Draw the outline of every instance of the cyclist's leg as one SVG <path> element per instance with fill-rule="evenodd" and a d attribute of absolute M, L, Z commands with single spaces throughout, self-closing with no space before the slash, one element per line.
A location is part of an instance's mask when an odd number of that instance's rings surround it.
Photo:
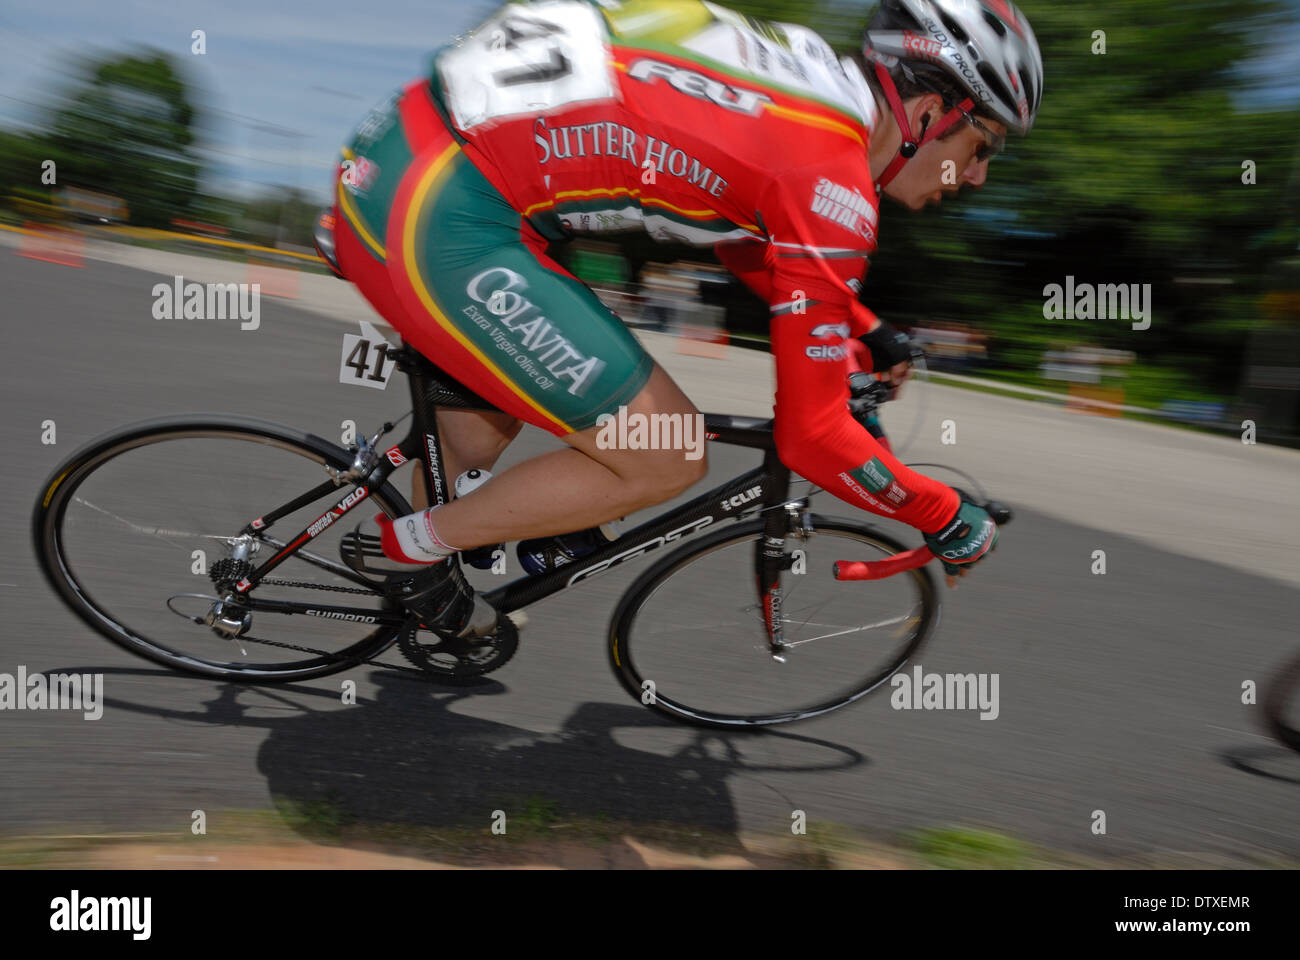
<path fill-rule="evenodd" d="M 352 143 L 343 152 L 343 161 L 357 171 L 350 184 L 343 176 L 344 165 L 337 170 L 334 243 L 342 271 L 386 321 L 403 334 L 418 327 L 418 322 L 408 317 L 395 291 L 387 266 L 387 227 L 397 186 L 415 158 L 414 150 L 421 136 L 408 130 L 403 114 L 419 127 L 419 90 L 408 89 L 373 111 Z M 441 408 L 436 411 L 445 469 L 451 479 L 470 467 L 490 469 L 523 424 L 518 418 L 508 413 Z M 429 505 L 420 471 L 412 471 L 411 503 L 419 510 Z"/>
<path fill-rule="evenodd" d="M 444 470 L 449 479 L 453 480 L 466 470 L 473 468 L 490 470 L 524 424 L 512 414 L 451 408 L 439 408 L 435 411 L 441 444 Z M 418 510 L 430 506 L 421 473 L 417 471 L 412 476 L 411 504 Z"/>
<path fill-rule="evenodd" d="M 570 448 L 537 456 L 495 476 L 468 500 L 457 501 L 439 510 L 437 524 L 439 534 L 449 543 L 466 548 L 491 543 L 559 534 L 597 525 L 670 499 L 703 477 L 706 470 L 706 459 L 686 460 L 682 450 L 623 450 L 602 448 L 600 428 L 595 426 L 562 437 Z M 693 417 L 698 412 L 663 369 L 655 364 L 645 386 L 627 405 L 629 415 L 677 414 Z"/>
<path fill-rule="evenodd" d="M 357 148 L 366 150 L 367 170 L 386 161 L 400 174 L 385 178 L 382 168 L 364 198 L 350 186 L 340 186 L 339 258 L 344 270 L 411 344 L 506 413 L 565 438 L 571 449 L 545 455 L 500 474 L 469 498 L 438 508 L 438 538 L 463 549 L 504 540 L 561 533 L 600 523 L 671 497 L 704 474 L 703 459 L 687 460 L 681 451 L 604 449 L 598 442 L 597 416 L 627 404 L 629 412 L 692 415 L 696 409 L 590 290 L 544 255 L 545 241 L 479 172 L 439 120 L 428 120 L 426 91 L 408 87 L 396 106 L 401 122 L 368 125 L 379 132 Z M 379 278 L 356 279 L 383 264 L 392 285 L 385 291 Z M 390 196 L 373 188 L 382 181 Z"/>
<path fill-rule="evenodd" d="M 495 405 L 562 438 L 571 448 L 539 456 L 495 476 L 469 499 L 440 507 L 436 523 L 439 539 L 462 549 L 503 541 L 558 534 L 596 525 L 670 498 L 704 475 L 703 458 L 687 461 L 682 450 L 607 449 L 600 441 L 599 415 L 626 406 L 629 414 L 694 416 L 698 411 L 609 310 L 584 285 L 545 254 L 545 240 L 497 194 L 457 147 L 441 155 L 446 167 L 436 172 L 436 159 L 412 189 L 398 243 L 403 251 L 400 271 L 389 265 L 409 315 L 422 307 L 425 320 L 405 338 Z"/>

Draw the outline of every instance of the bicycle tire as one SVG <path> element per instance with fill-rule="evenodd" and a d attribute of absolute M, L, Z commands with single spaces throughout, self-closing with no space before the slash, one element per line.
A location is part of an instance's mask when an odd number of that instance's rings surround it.
<path fill-rule="evenodd" d="M 684 706 L 659 691 L 647 706 L 680 722 L 715 729 L 735 729 L 755 728 L 810 719 L 848 705 L 883 685 L 915 655 L 937 626 L 942 606 L 928 566 L 897 575 L 915 577 L 921 598 L 920 620 L 910 639 L 890 661 L 885 668 L 872 674 L 858 689 L 803 709 L 768 715 L 739 715 L 716 713 Z M 635 615 L 662 582 L 701 556 L 733 542 L 753 541 L 763 536 L 764 520 L 753 519 L 709 533 L 669 554 L 638 578 L 622 596 L 611 619 L 606 648 L 611 668 L 626 691 L 641 703 L 644 679 L 638 671 L 633 653 Z M 849 534 L 896 554 L 910 548 L 867 524 L 813 514 L 811 520 L 814 531 L 833 531 Z"/>
<path fill-rule="evenodd" d="M 280 683 L 307 680 L 339 672 L 380 653 L 397 639 L 402 627 L 386 625 L 316 664 L 282 671 L 243 669 L 216 665 L 199 658 L 178 654 L 140 635 L 99 608 L 66 563 L 60 528 L 70 501 L 78 488 L 96 469 L 126 451 L 163 440 L 207 437 L 251 440 L 271 444 L 342 471 L 353 464 L 350 453 L 320 437 L 262 420 L 218 415 L 194 415 L 154 419 L 129 425 L 93 440 L 64 460 L 43 484 L 32 518 L 35 555 L 45 580 L 79 618 L 122 649 L 185 674 L 250 683 Z M 412 508 L 390 483 L 372 491 L 369 497 L 393 516 L 408 514 Z"/>

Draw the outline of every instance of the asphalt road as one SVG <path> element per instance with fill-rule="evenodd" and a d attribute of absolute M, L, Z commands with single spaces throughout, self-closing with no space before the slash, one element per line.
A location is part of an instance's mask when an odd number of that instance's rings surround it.
<path fill-rule="evenodd" d="M 209 833 L 220 831 L 220 809 L 271 808 L 273 795 L 304 802 L 328 799 L 362 819 L 487 825 L 494 809 L 516 810 L 529 795 L 553 801 L 559 813 L 708 825 L 725 830 L 785 831 L 794 811 L 887 837 L 912 828 L 949 824 L 993 829 L 1060 849 L 1103 857 L 1163 857 L 1186 851 L 1237 861 L 1300 856 L 1300 762 L 1259 734 L 1258 707 L 1242 704 L 1242 683 L 1261 682 L 1296 645 L 1297 589 L 1278 582 L 1023 509 L 994 557 L 946 600 L 940 633 L 919 659 L 926 671 L 999 674 L 1001 715 L 984 722 L 973 712 L 892 710 L 886 692 L 824 718 L 765 734 L 722 736 L 666 724 L 625 696 L 606 668 L 601 635 L 618 595 L 644 565 L 628 567 L 532 608 L 518 656 L 483 687 L 450 691 L 370 667 L 296 687 L 255 690 L 173 676 L 106 643 L 61 606 L 35 569 L 27 526 L 39 485 L 56 462 L 93 437 L 124 423 L 175 412 L 219 411 L 263 417 L 333 438 L 346 417 L 365 426 L 402 411 L 402 394 L 344 387 L 337 380 L 342 323 L 264 298 L 260 330 L 241 333 L 236 323 L 153 319 L 151 289 L 159 275 L 94 261 L 79 270 L 3 254 L 0 265 L 5 353 L 3 444 L 0 671 L 103 671 L 108 708 L 98 722 L 55 711 L 0 711 L 0 830 L 9 834 L 184 829 L 194 809 L 209 811 Z M 718 483 L 755 462 L 747 451 L 713 446 L 709 482 Z M 507 463 L 548 447 L 555 441 L 530 428 L 507 455 Z M 1109 574 L 1092 576 L 1082 545 L 1106 545 Z M 359 705 L 340 704 L 342 679 L 357 681 Z M 46 420 L 56 422 L 56 444 L 40 442 Z M 1106 834 L 1091 832 L 1098 809 L 1106 813 Z M 852 513 L 828 500 L 825 512 Z"/>

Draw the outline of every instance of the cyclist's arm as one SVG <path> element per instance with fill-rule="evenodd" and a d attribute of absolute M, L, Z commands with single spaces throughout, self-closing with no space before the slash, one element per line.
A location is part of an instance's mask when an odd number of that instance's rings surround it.
<path fill-rule="evenodd" d="M 760 211 L 771 242 L 763 257 L 769 279 L 749 283 L 754 289 L 764 291 L 772 314 L 770 330 L 777 377 L 775 436 L 779 456 L 792 470 L 848 503 L 899 520 L 930 534 L 941 529 L 955 514 L 960 498 L 950 487 L 907 468 L 854 419 L 847 408 L 849 361 L 845 339 L 865 332 L 878 321 L 858 300 L 848 281 L 861 277 L 868 253 L 874 248 L 874 232 L 858 233 L 809 212 L 815 175 L 786 175 L 769 188 Z"/>
<path fill-rule="evenodd" d="M 957 510 L 958 497 L 954 490 L 903 465 L 850 414 L 847 404 L 848 354 L 841 342 L 839 354 L 829 349 L 835 342 L 812 336 L 810 331 L 819 324 L 836 322 L 844 310 L 821 304 L 802 316 L 789 315 L 774 318 L 771 328 L 772 349 L 776 362 L 776 397 L 775 438 L 780 458 L 794 471 L 847 502 L 878 514 L 890 516 L 930 534 L 940 529 Z"/>
<path fill-rule="evenodd" d="M 757 295 L 770 304 L 775 280 L 774 272 L 776 265 L 773 245 L 751 240 L 740 240 L 717 245 L 715 253 L 723 265 Z M 850 335 L 856 338 L 876 328 L 881 322 L 872 311 L 855 298 L 851 301 L 849 314 Z"/>

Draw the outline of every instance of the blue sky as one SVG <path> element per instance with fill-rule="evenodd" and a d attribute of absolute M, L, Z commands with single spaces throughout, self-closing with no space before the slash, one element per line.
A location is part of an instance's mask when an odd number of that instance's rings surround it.
<path fill-rule="evenodd" d="M 66 81 L 67 63 L 101 51 L 121 51 L 136 43 L 172 53 L 187 71 L 194 99 L 208 120 L 203 132 L 205 158 L 212 167 L 211 186 L 219 191 L 245 193 L 262 185 L 298 185 L 325 198 L 339 147 L 370 107 L 427 69 L 431 51 L 458 33 L 470 30 L 501 4 L 499 0 L 180 0 L 59 0 L 52 4 L 28 3 L 0 8 L 0 127 L 28 126 Z M 191 54 L 191 31 L 206 30 L 206 55 Z"/>
<path fill-rule="evenodd" d="M 120 52 L 135 43 L 171 52 L 188 72 L 193 95 L 205 118 L 203 155 L 211 170 L 209 187 L 225 193 L 245 193 L 272 185 L 296 185 L 325 198 L 338 148 L 371 105 L 427 69 L 431 51 L 456 34 L 472 28 L 501 4 L 499 0 L 98 0 L 61 0 L 48 4 L 30 2 L 0 10 L 0 128 L 29 125 L 62 86 L 68 63 L 99 51 Z M 1265 98 L 1279 102 L 1300 97 L 1300 0 L 1289 0 L 1298 14 L 1288 28 L 1277 33 L 1273 55 L 1257 65 L 1280 79 L 1262 91 Z M 207 53 L 201 57 L 191 54 L 191 31 L 206 30 Z"/>

